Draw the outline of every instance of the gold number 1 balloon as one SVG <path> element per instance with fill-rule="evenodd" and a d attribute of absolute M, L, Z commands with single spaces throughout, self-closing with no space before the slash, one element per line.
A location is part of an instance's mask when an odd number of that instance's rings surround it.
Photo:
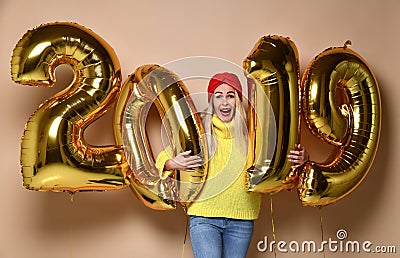
<path fill-rule="evenodd" d="M 249 112 L 249 162 L 251 166 L 248 170 L 248 190 L 256 192 L 274 192 L 293 187 L 293 185 L 283 183 L 291 168 L 291 164 L 287 159 L 290 150 L 298 142 L 299 120 L 299 69 L 297 48 L 290 39 L 279 36 L 267 36 L 261 38 L 256 44 L 251 52 L 245 60 L 243 66 L 250 79 L 249 96 L 250 103 Z"/>
<path fill-rule="evenodd" d="M 311 132 L 325 142 L 338 148 L 324 163 L 308 162 L 300 176 L 299 193 L 303 205 L 320 206 L 335 202 L 348 194 L 358 186 L 367 174 L 373 162 L 378 146 L 381 122 L 381 103 L 378 85 L 374 75 L 364 59 L 349 48 L 350 42 L 346 42 L 345 47 L 330 48 L 321 53 L 311 62 L 306 70 L 302 80 L 302 111 Z"/>
<path fill-rule="evenodd" d="M 23 184 L 26 188 L 34 190 L 42 190 L 67 191 L 74 192 L 84 190 L 106 190 L 119 189 L 126 186 L 123 173 L 127 168 L 122 147 L 118 146 L 93 146 L 88 144 L 83 137 L 85 128 L 91 123 L 104 114 L 117 100 L 121 79 L 120 64 L 113 49 L 101 38 L 90 30 L 75 23 L 63 22 L 57 22 L 42 25 L 27 32 L 19 41 L 13 51 L 11 62 L 11 75 L 13 80 L 18 83 L 33 86 L 52 86 L 55 82 L 55 68 L 60 64 L 67 64 L 72 68 L 74 75 L 73 82 L 68 87 L 44 102 L 39 107 L 31 116 L 26 124 L 21 143 L 21 161 L 23 180 Z"/>

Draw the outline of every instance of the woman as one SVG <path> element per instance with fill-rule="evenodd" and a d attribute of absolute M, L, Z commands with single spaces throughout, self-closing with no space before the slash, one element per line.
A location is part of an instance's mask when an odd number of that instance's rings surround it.
<path fill-rule="evenodd" d="M 261 200 L 261 194 L 248 192 L 244 187 L 247 156 L 247 132 L 245 115 L 246 113 L 242 104 L 242 86 L 237 76 L 227 72 L 214 75 L 208 85 L 208 98 L 209 106 L 203 117 L 203 122 L 207 139 L 209 155 L 207 180 L 202 190 L 193 203 L 188 206 L 187 212 L 190 217 L 190 238 L 195 258 L 219 258 L 223 257 L 236 258 L 245 258 L 252 236 L 254 225 L 254 220 L 258 218 Z M 184 152 L 171 159 L 168 155 L 166 150 L 158 155 L 156 164 L 159 169 L 164 172 L 176 169 L 187 171 L 194 171 L 194 168 L 201 166 L 203 161 L 197 156 L 191 156 L 189 151 Z M 298 164 L 304 162 L 299 149 L 291 154 L 289 160 Z"/>

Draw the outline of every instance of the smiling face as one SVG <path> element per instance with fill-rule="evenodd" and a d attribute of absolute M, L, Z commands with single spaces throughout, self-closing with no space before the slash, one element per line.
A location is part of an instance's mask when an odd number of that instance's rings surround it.
<path fill-rule="evenodd" d="M 222 121 L 227 122 L 231 121 L 233 118 L 235 114 L 236 104 L 235 92 L 234 88 L 233 88 L 227 84 L 223 83 L 216 88 L 213 93 L 214 95 L 213 100 L 213 104 L 214 112 Z"/>

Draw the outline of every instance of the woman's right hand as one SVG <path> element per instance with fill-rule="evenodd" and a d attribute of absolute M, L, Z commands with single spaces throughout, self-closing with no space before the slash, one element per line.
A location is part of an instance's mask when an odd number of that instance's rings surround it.
<path fill-rule="evenodd" d="M 191 151 L 191 150 L 180 153 L 175 158 L 167 160 L 164 166 L 164 170 L 176 170 L 174 169 L 181 170 L 190 172 L 194 172 L 196 167 L 198 167 L 202 166 L 202 159 L 198 156 L 194 156 L 190 155 Z"/>

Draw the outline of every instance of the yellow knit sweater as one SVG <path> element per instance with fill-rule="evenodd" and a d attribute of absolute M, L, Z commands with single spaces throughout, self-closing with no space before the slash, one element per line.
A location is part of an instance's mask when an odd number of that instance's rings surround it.
<path fill-rule="evenodd" d="M 213 122 L 214 130 L 217 143 L 217 147 L 214 155 L 210 157 L 208 164 L 208 171 L 207 180 L 204 185 L 202 190 L 194 202 L 189 205 L 187 212 L 190 215 L 209 217 L 219 217 L 250 220 L 257 219 L 260 211 L 261 195 L 262 194 L 247 192 L 245 188 L 245 173 L 246 157 L 241 150 L 234 139 L 233 126 L 234 122 L 224 123 L 217 116 L 213 116 Z M 170 157 L 165 150 L 158 155 L 156 162 L 156 166 L 161 170 L 166 162 Z"/>

